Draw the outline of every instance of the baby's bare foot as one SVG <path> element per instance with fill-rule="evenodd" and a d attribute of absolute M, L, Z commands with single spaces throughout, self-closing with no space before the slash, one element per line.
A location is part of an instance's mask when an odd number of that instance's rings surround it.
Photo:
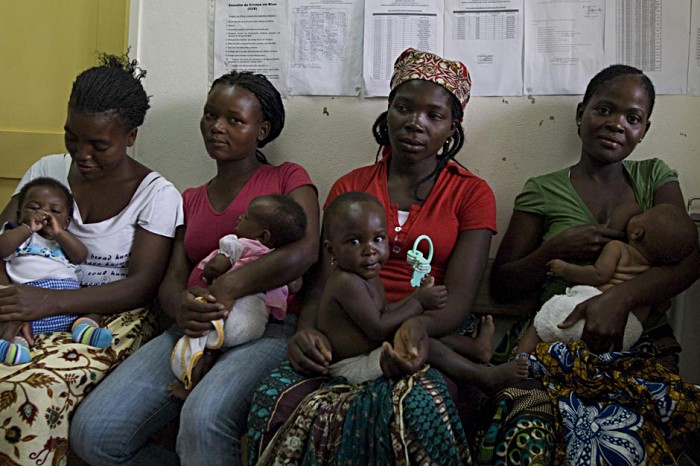
<path fill-rule="evenodd" d="M 177 379 L 168 384 L 167 388 L 170 395 L 174 398 L 185 400 L 189 396 L 190 391 L 186 389 L 184 385 L 181 381 Z"/>
<path fill-rule="evenodd" d="M 473 356 L 477 361 L 486 363 L 490 361 L 493 353 L 493 340 L 495 333 L 495 325 L 493 321 L 493 317 L 490 315 L 480 317 L 481 323 L 479 333 L 475 338 L 475 342 Z"/>
<path fill-rule="evenodd" d="M 488 366 L 473 362 L 455 353 L 444 344 L 438 340 L 431 339 L 429 349 L 429 362 L 454 380 L 460 382 L 475 386 L 486 393 L 491 393 L 515 384 L 526 378 L 528 374 L 528 359 L 519 359 L 497 366 Z"/>
<path fill-rule="evenodd" d="M 525 379 L 528 375 L 528 359 L 520 358 L 497 366 L 484 366 L 482 376 L 479 380 L 475 381 L 475 385 L 486 393 L 492 393 L 513 385 Z"/>
<path fill-rule="evenodd" d="M 486 363 L 491 360 L 493 348 L 493 340 L 495 332 L 495 326 L 493 322 L 493 318 L 490 316 L 479 317 L 480 327 L 478 335 L 474 337 L 457 333 L 453 333 L 441 338 L 440 340 L 458 354 L 475 362 L 482 363 Z"/>

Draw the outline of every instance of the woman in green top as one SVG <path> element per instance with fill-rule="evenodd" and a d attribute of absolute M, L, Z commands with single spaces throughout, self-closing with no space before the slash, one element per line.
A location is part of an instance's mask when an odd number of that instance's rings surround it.
<path fill-rule="evenodd" d="M 616 464 L 664 464 L 673 460 L 665 437 L 697 425 L 698 394 L 676 378 L 679 346 L 663 313 L 674 296 L 692 284 L 700 275 L 700 255 L 697 249 L 676 267 L 656 267 L 579 305 L 561 325 L 569 326 L 584 318 L 583 343 L 540 345 L 531 359 L 534 379 L 500 393 L 494 400 L 495 415 L 490 426 L 483 426 L 476 464 L 551 464 L 554 460 L 571 464 L 595 464 L 598 460 Z M 685 207 L 676 172 L 657 159 L 638 161 L 626 160 L 649 129 L 655 94 L 651 81 L 639 69 L 616 64 L 600 72 L 590 82 L 575 115 L 582 144 L 580 160 L 570 168 L 528 180 L 522 193 L 517 197 L 512 217 L 493 266 L 491 289 L 494 299 L 511 300 L 541 286 L 544 300 L 572 284 L 548 278 L 546 264 L 554 258 L 591 263 L 609 240 L 624 238 L 623 232 L 607 226 L 613 211 L 622 204 L 636 204 L 644 210 L 663 202 Z M 641 304 L 650 304 L 663 311 L 654 322 L 647 322 L 644 335 L 634 349 L 639 354 L 652 354 L 665 368 L 648 363 L 646 357 L 608 352 L 620 350 L 628 313 Z M 612 382 L 598 383 L 599 392 L 591 392 L 586 377 L 613 369 L 654 382 L 628 378 L 618 386 Z M 509 332 L 499 354 L 508 357 L 523 328 Z M 660 429 L 664 416 L 678 423 Z M 603 402 L 586 404 L 583 400 L 604 398 Z M 659 415 L 655 403 L 669 409 Z M 660 395 L 661 380 L 668 383 Z M 642 401 L 641 392 L 650 395 Z"/>

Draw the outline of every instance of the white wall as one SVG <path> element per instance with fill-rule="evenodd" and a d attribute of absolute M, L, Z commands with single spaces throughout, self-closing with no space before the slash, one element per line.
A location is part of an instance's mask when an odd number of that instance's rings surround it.
<path fill-rule="evenodd" d="M 140 132 L 135 150 L 136 157 L 174 182 L 180 190 L 206 182 L 214 173 L 215 166 L 205 153 L 198 125 L 209 84 L 209 13 L 207 0 L 131 0 L 133 10 L 130 37 L 135 46 L 136 55 L 148 72 L 145 84 L 151 99 L 152 107 Z M 459 161 L 488 182 L 495 192 L 498 206 L 498 229 L 504 232 L 510 217 L 513 200 L 528 177 L 546 173 L 572 164 L 578 160 L 580 145 L 576 132 L 574 114 L 581 96 L 533 96 L 535 97 L 473 98 L 467 107 L 464 123 L 466 143 L 458 157 Z M 334 179 L 353 168 L 373 162 L 377 147 L 371 135 L 371 127 L 376 118 L 386 107 L 386 100 L 339 97 L 291 97 L 284 100 L 288 118 L 282 135 L 264 150 L 272 164 L 290 160 L 300 163 L 308 170 L 319 189 L 322 203 Z M 650 132 L 631 158 L 660 157 L 679 172 L 681 186 L 686 198 L 700 196 L 700 97 L 662 96 L 657 99 Z M 700 335 L 680 330 L 692 327 L 698 300 L 683 299 L 686 295 L 700 292 L 699 282 L 679 298 L 671 316 L 679 338 L 685 349 L 682 359 L 682 375 L 695 383 L 700 383 L 700 375 L 694 366 L 700 353 Z M 502 236 L 495 236 L 492 246 L 492 257 Z"/>
<path fill-rule="evenodd" d="M 209 86 L 209 13 L 207 0 L 132 0 L 132 39 L 139 59 L 148 72 L 145 84 L 153 105 L 139 134 L 135 153 L 137 158 L 172 180 L 180 189 L 201 184 L 214 174 L 214 164 L 203 149 L 198 123 Z M 575 107 L 581 96 L 536 96 L 532 97 L 473 98 L 466 109 L 464 124 L 467 142 L 457 158 L 491 185 L 497 197 L 499 230 L 504 232 L 510 216 L 513 199 L 529 176 L 543 174 L 574 163 L 578 158 L 580 147 L 574 123 Z M 281 137 L 264 149 L 272 163 L 288 160 L 298 162 L 308 170 L 319 189 L 322 201 L 335 178 L 355 167 L 372 163 L 377 147 L 371 135 L 371 125 L 386 106 L 386 100 L 349 97 L 296 97 L 286 98 L 287 121 Z M 686 198 L 700 195 L 700 97 L 662 96 L 657 99 L 650 132 L 632 158 L 660 157 L 679 171 L 681 184 Z M 494 239 L 493 254 L 502 235 Z"/>

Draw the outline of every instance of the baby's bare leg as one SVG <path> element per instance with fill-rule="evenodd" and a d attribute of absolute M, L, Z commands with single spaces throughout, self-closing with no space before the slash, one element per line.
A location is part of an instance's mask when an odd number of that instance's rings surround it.
<path fill-rule="evenodd" d="M 172 397 L 184 400 L 187 398 L 190 393 L 209 371 L 215 363 L 220 353 L 219 351 L 213 351 L 205 350 L 200 358 L 195 365 L 192 371 L 191 378 L 192 383 L 190 389 L 186 389 L 184 384 L 180 380 L 176 379 L 169 384 L 168 385 L 168 391 Z"/>
<path fill-rule="evenodd" d="M 533 353 L 535 350 L 537 345 L 542 342 L 537 333 L 534 326 L 530 326 L 525 332 L 522 336 L 515 351 L 515 355 L 522 353 Z"/>
<path fill-rule="evenodd" d="M 528 374 L 528 363 L 526 359 L 519 359 L 497 366 L 488 366 L 477 364 L 463 357 L 456 353 L 440 341 L 432 338 L 430 341 L 428 362 L 442 371 L 454 380 L 473 385 L 487 393 L 491 393 L 515 384 L 526 378 Z"/>
<path fill-rule="evenodd" d="M 479 334 L 474 338 L 454 333 L 441 338 L 442 342 L 459 354 L 474 361 L 486 363 L 490 361 L 493 353 L 493 340 L 495 332 L 495 326 L 492 316 L 488 315 L 480 318 L 481 324 Z"/>

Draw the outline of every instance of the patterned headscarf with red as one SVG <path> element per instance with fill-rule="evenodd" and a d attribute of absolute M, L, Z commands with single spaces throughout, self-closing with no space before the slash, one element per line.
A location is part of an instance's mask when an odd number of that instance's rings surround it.
<path fill-rule="evenodd" d="M 447 60 L 435 54 L 408 48 L 395 61 L 393 74 L 389 85 L 392 91 L 401 84 L 407 81 L 416 79 L 429 81 L 440 85 L 456 97 L 464 110 L 470 98 L 471 78 L 466 66 L 462 62 Z"/>

